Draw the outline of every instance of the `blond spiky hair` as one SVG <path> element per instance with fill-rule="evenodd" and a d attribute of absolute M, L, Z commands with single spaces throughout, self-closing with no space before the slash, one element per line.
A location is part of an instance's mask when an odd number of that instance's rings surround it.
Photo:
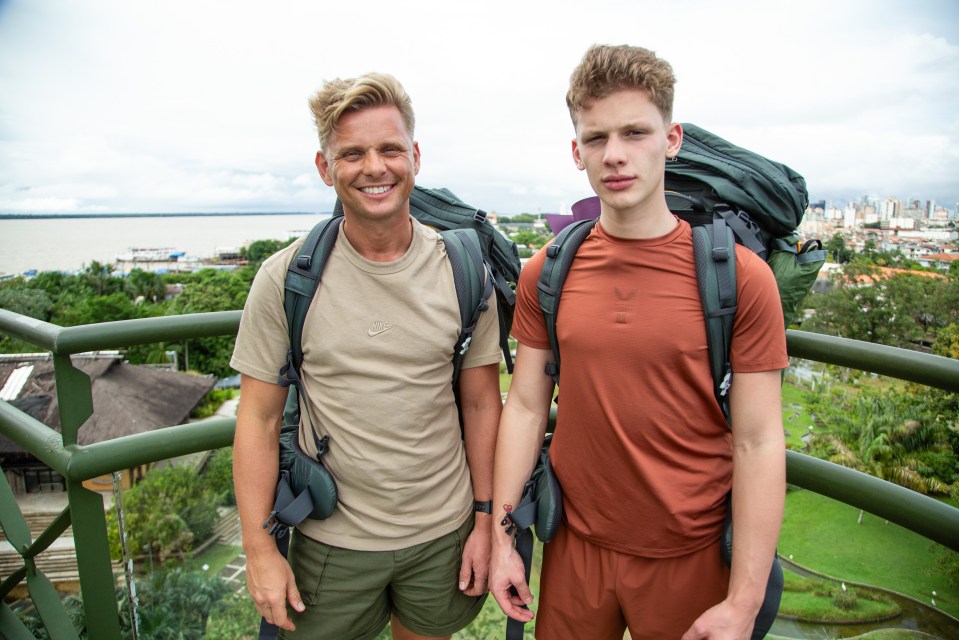
<path fill-rule="evenodd" d="M 398 80 L 391 75 L 379 73 L 369 73 L 362 76 L 346 79 L 336 79 L 326 82 L 320 90 L 308 101 L 315 120 L 321 150 L 325 151 L 332 137 L 336 132 L 336 125 L 344 114 L 378 106 L 393 105 L 399 110 L 411 139 L 413 136 L 415 119 L 410 98 Z"/>

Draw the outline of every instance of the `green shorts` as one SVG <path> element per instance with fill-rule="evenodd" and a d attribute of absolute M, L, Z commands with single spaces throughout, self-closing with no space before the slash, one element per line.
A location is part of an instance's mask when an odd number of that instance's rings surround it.
<path fill-rule="evenodd" d="M 290 546 L 289 558 L 305 608 L 301 614 L 289 609 L 296 632 L 280 631 L 282 637 L 292 640 L 300 638 L 322 638 L 326 640 L 373 640 L 389 622 L 392 612 L 409 631 L 428 636 L 447 636 L 467 626 L 482 609 L 486 596 L 465 596 L 458 587 L 463 548 L 473 526 L 474 518 L 470 516 L 458 529 L 435 540 L 396 551 L 380 552 L 349 550 L 324 544 L 295 531 Z"/>

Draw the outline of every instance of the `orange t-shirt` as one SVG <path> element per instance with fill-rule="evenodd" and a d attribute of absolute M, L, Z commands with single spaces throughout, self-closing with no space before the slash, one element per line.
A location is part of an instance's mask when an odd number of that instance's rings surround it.
<path fill-rule="evenodd" d="M 598 223 L 580 247 L 564 284 L 558 312 L 557 331 L 562 361 L 562 381 L 556 431 L 550 457 L 564 493 L 565 518 L 571 530 L 601 546 L 645 557 L 674 557 L 700 549 L 715 541 L 720 533 L 732 480 L 731 434 L 714 396 L 703 313 L 696 279 L 691 228 L 681 220 L 673 231 L 659 238 L 627 240 L 609 236 Z M 747 249 L 737 246 L 737 309 L 730 358 L 734 373 L 782 369 L 788 364 L 783 319 L 776 282 L 767 264 Z M 522 269 L 512 335 L 520 342 L 533 348 L 550 349 L 543 319 L 535 289 L 545 257 L 542 250 Z"/>

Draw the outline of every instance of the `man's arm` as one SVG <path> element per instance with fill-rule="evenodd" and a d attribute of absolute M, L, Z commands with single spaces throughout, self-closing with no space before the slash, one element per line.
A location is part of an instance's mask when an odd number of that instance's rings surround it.
<path fill-rule="evenodd" d="M 493 514 L 492 523 L 493 551 L 489 589 L 506 616 L 525 622 L 532 620 L 533 612 L 520 607 L 532 603 L 532 595 L 526 582 L 522 561 L 514 548 L 514 541 L 500 524 L 505 515 L 504 504 L 516 505 L 535 465 L 545 432 L 554 385 L 550 376 L 545 373 L 545 365 L 552 357 L 551 351 L 533 348 L 519 343 L 511 386 L 500 422 L 494 464 Z M 515 587 L 517 595 L 511 595 L 510 587 Z"/>
<path fill-rule="evenodd" d="M 465 449 L 475 499 L 479 501 L 489 500 L 492 496 L 493 457 L 498 423 L 502 409 L 502 401 L 499 389 L 499 364 L 492 364 L 461 370 L 459 379 L 460 405 L 463 420 Z M 459 587 L 466 595 L 477 596 L 486 593 L 490 553 L 490 515 L 476 512 L 474 528 L 464 547 Z"/>
<path fill-rule="evenodd" d="M 730 391 L 730 404 L 733 440 L 733 551 L 730 581 L 726 599 L 705 612 L 683 636 L 683 640 L 710 638 L 749 639 L 756 616 L 763 601 L 783 516 L 785 489 L 785 446 L 782 422 L 780 370 L 754 373 L 735 373 Z"/>
<path fill-rule="evenodd" d="M 275 541 L 262 526 L 271 513 L 278 476 L 278 441 L 287 389 L 242 374 L 241 379 L 241 396 L 238 409 L 234 445 L 234 481 L 244 549 L 247 559 L 247 587 L 260 614 L 269 622 L 287 630 L 294 630 L 295 626 L 287 615 L 286 601 L 299 612 L 304 608 L 289 564 L 278 551 Z"/>

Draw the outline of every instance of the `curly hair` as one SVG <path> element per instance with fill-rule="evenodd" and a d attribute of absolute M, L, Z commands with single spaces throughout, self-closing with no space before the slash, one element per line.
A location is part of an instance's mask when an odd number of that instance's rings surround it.
<path fill-rule="evenodd" d="M 620 90 L 637 89 L 645 91 L 666 122 L 671 122 L 675 79 L 672 68 L 668 62 L 655 56 L 654 52 L 644 48 L 625 45 L 593 45 L 586 52 L 582 60 L 571 75 L 569 88 L 566 99 L 573 123 L 577 124 L 577 113 L 594 100 L 600 99 Z"/>

